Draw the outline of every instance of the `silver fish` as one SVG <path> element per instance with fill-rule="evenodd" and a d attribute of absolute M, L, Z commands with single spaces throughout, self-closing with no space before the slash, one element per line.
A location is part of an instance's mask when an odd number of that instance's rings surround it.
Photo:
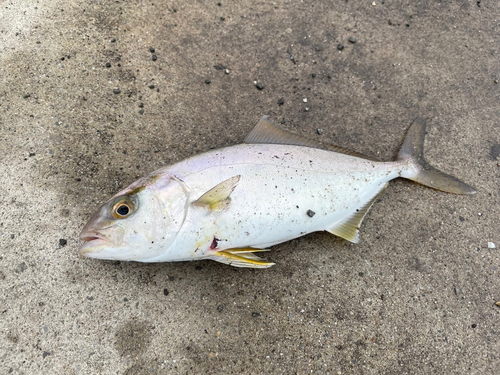
<path fill-rule="evenodd" d="M 423 146 L 426 123 L 423 119 L 417 119 L 412 123 L 396 160 L 392 162 L 383 162 L 333 146 L 325 145 L 279 130 L 268 117 L 264 116 L 241 144 L 207 152 L 158 170 L 134 183 L 114 196 L 98 210 L 83 229 L 80 238 L 86 242 L 80 248 L 80 254 L 92 258 L 149 262 L 183 261 L 209 259 L 239 267 L 267 268 L 274 264 L 260 258 L 255 253 L 269 250 L 271 246 L 317 231 L 326 231 L 352 242 L 358 242 L 358 228 L 377 196 L 393 178 L 403 177 L 435 189 L 457 194 L 475 194 L 474 188 L 430 166 L 423 158 Z"/>

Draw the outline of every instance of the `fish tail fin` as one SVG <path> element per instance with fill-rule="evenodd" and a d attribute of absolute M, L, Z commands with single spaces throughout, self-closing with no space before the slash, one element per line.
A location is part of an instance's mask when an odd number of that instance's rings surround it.
<path fill-rule="evenodd" d="M 433 167 L 424 160 L 423 149 L 426 125 L 425 119 L 417 118 L 412 123 L 408 131 L 402 146 L 398 154 L 397 161 L 406 162 L 410 161 L 409 167 L 404 169 L 401 174 L 401 177 L 409 179 L 423 185 L 439 190 L 456 194 L 475 194 L 477 191 L 472 187 L 466 184 L 455 177 L 445 173 Z"/>

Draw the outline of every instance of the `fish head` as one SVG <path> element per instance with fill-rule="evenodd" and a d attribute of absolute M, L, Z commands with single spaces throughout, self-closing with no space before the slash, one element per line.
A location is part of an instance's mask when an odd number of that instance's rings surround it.
<path fill-rule="evenodd" d="M 99 208 L 82 230 L 80 238 L 86 242 L 80 247 L 80 254 L 86 257 L 99 259 L 135 261 L 148 262 L 160 255 L 174 240 L 182 225 L 184 214 L 185 193 L 169 180 L 163 184 L 160 195 L 167 195 L 171 192 L 172 198 L 165 205 L 158 197 L 158 183 L 143 178 L 113 197 Z"/>

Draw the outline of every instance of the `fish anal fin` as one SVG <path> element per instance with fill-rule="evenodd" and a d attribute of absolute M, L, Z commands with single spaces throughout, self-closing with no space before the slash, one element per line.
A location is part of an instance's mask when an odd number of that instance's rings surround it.
<path fill-rule="evenodd" d="M 324 144 L 314 140 L 279 129 L 271 118 L 266 115 L 261 118 L 261 119 L 247 136 L 244 140 L 244 143 L 257 144 L 276 144 L 302 146 L 321 149 L 336 152 L 369 160 L 378 161 L 378 159 L 336 146 L 334 145 Z"/>
<path fill-rule="evenodd" d="M 261 250 L 255 249 L 246 248 L 244 249 L 232 249 L 222 250 L 215 253 L 210 259 L 233 266 L 237 267 L 248 268 L 268 268 L 274 265 L 275 263 L 265 261 L 253 254 L 253 252 L 260 251 L 266 251 L 266 249 Z"/>
<path fill-rule="evenodd" d="M 335 225 L 327 229 L 327 231 L 335 235 L 354 243 L 358 243 L 359 239 L 359 228 L 366 214 L 369 210 L 375 201 L 378 195 L 389 183 L 385 183 L 377 192 L 365 205 L 355 211 L 353 214 L 341 221 L 336 223 Z"/>
<path fill-rule="evenodd" d="M 212 210 L 220 210 L 226 208 L 229 204 L 231 199 L 230 196 L 236 187 L 240 179 L 241 175 L 236 175 L 220 183 L 205 193 L 199 198 L 193 202 L 194 205 L 199 206 L 203 206 L 207 207 Z"/>

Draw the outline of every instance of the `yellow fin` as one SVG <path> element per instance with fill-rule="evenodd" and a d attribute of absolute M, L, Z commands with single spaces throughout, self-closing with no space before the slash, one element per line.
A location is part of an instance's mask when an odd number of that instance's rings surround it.
<path fill-rule="evenodd" d="M 270 251 L 270 249 L 259 249 L 248 247 L 250 248 L 239 248 L 223 250 L 232 254 L 239 254 L 248 253 L 263 252 Z"/>
<path fill-rule="evenodd" d="M 210 259 L 233 266 L 237 267 L 252 268 L 268 268 L 274 265 L 275 263 L 265 261 L 255 255 L 251 252 L 246 252 L 245 250 L 251 250 L 249 249 L 229 249 L 227 250 L 219 251 L 214 254 Z M 239 253 L 240 255 L 233 254 L 232 252 L 238 252 L 238 250 L 244 250 Z M 251 249 L 254 251 L 260 251 L 258 250 Z"/>
<path fill-rule="evenodd" d="M 356 211 L 356 212 L 339 223 L 337 223 L 332 227 L 326 230 L 335 235 L 354 243 L 358 243 L 359 239 L 359 228 L 361 224 L 364 217 L 375 201 L 378 195 L 388 184 L 387 183 L 379 189 L 376 193 L 373 198 L 369 201 L 362 207 Z"/>
<path fill-rule="evenodd" d="M 369 160 L 378 161 L 378 159 L 356 152 L 342 148 L 338 146 L 327 144 L 323 144 L 317 141 L 279 129 L 271 118 L 266 115 L 261 118 L 261 119 L 247 136 L 244 140 L 244 143 L 257 144 L 278 144 L 302 146 L 321 149 L 336 152 Z"/>
<path fill-rule="evenodd" d="M 193 204 L 199 206 L 204 206 L 208 207 L 212 210 L 223 209 L 229 205 L 230 201 L 230 196 L 236 187 L 240 179 L 241 175 L 237 175 L 230 178 L 222 182 L 211 189 L 196 200 Z"/>

